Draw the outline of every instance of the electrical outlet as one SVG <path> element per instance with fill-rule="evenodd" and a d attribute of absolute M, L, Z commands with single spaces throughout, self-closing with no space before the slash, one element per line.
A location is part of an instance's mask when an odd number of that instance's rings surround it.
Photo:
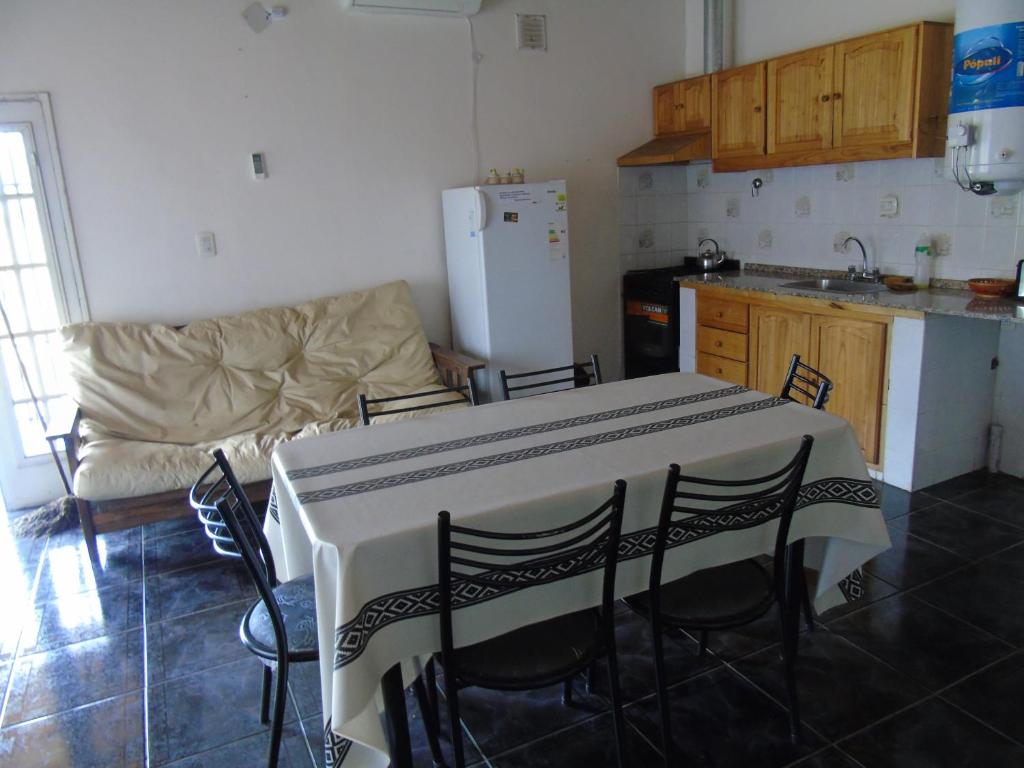
<path fill-rule="evenodd" d="M 994 197 L 990 198 L 990 217 L 994 219 L 1015 218 L 1017 214 L 1018 202 L 1019 196 L 1008 196 Z"/>
<path fill-rule="evenodd" d="M 195 235 L 197 254 L 203 257 L 214 257 L 217 253 L 215 236 L 213 232 L 200 232 Z"/>
<path fill-rule="evenodd" d="M 879 203 L 879 216 L 885 218 L 896 218 L 899 214 L 899 201 L 897 196 L 893 195 L 887 195 L 880 198 Z"/>

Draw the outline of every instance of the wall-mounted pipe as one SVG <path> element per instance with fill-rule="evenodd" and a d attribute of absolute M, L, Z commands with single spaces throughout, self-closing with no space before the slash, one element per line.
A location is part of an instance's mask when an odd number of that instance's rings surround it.
<path fill-rule="evenodd" d="M 704 37 L 703 41 L 704 65 L 704 73 L 710 73 L 731 67 L 733 63 L 733 34 L 734 0 L 704 0 Z"/>

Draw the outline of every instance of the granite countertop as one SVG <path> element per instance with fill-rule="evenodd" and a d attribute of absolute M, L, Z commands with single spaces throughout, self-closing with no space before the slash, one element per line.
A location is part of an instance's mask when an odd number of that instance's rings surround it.
<path fill-rule="evenodd" d="M 703 285 L 781 295 L 830 300 L 838 303 L 855 305 L 859 304 L 917 312 L 958 316 L 991 320 L 1003 320 L 1024 324 L 1024 304 L 1007 299 L 992 299 L 980 298 L 968 290 L 940 289 L 934 288 L 907 293 L 897 293 L 884 289 L 876 293 L 862 294 L 834 293 L 784 287 L 784 284 L 819 275 L 811 274 L 812 270 L 794 270 L 788 274 L 780 275 L 776 270 L 745 270 L 678 276 L 676 281 L 684 285 Z"/>

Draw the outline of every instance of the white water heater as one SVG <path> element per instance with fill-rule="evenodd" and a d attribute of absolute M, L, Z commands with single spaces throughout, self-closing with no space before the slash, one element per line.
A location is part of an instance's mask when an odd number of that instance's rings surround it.
<path fill-rule="evenodd" d="M 948 124 L 947 172 L 962 189 L 979 194 L 1012 194 L 1024 188 L 1024 0 L 956 0 L 953 55 Z"/>

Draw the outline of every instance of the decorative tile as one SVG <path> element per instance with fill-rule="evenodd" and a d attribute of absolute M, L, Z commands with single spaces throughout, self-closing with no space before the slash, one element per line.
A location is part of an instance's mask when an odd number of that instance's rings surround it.
<path fill-rule="evenodd" d="M 220 558 L 208 564 L 185 570 L 179 570 L 155 576 L 146 580 L 146 606 L 148 622 L 159 621 L 246 599 L 256 600 L 256 592 L 251 577 L 239 561 Z"/>
<path fill-rule="evenodd" d="M 787 711 L 727 668 L 723 667 L 675 686 L 668 691 L 674 750 L 673 765 L 745 766 L 785 766 L 825 745 L 814 733 L 805 728 L 802 742 L 794 745 L 790 737 Z M 654 745 L 661 745 L 662 738 L 656 698 L 652 697 L 626 708 L 627 717 Z"/>
<path fill-rule="evenodd" d="M 0 730 L 0 762 L 20 768 L 63 768 L 67 766 L 78 768 L 109 768 L 115 766 L 142 766 L 145 761 L 145 743 L 143 735 L 142 693 L 134 692 L 12 727 Z"/>
<path fill-rule="evenodd" d="M 943 692 L 942 697 L 965 710 L 1020 743 L 1024 743 L 1024 720 L 1019 716 L 1024 707 L 1024 653 L 1017 654 L 997 663 Z"/>
<path fill-rule="evenodd" d="M 81 592 L 94 590 L 142 579 L 142 538 L 139 529 L 129 531 L 102 535 L 97 538 L 98 563 L 91 562 L 84 542 L 79 531 L 73 530 L 52 538 L 43 556 L 36 601 L 46 601 Z"/>
<path fill-rule="evenodd" d="M 260 766 L 266 764 L 269 746 L 269 727 L 267 732 L 254 735 L 220 747 L 165 764 L 169 768 L 226 768 L 230 766 Z M 284 724 L 282 731 L 282 739 L 277 766 L 281 768 L 309 768 L 314 765 L 311 746 L 298 722 Z M 324 759 L 321 755 L 321 766 Z"/>
<path fill-rule="evenodd" d="M 225 557 L 216 553 L 204 531 L 195 521 L 192 521 L 192 529 L 179 533 L 152 539 L 145 537 L 144 549 L 145 570 L 147 577 L 164 572 L 191 567 Z"/>
<path fill-rule="evenodd" d="M 178 677 L 229 662 L 254 656 L 240 641 L 239 630 L 241 617 L 254 601 L 246 600 L 167 620 L 149 624 L 147 631 L 148 672 L 150 684 Z"/>
<path fill-rule="evenodd" d="M 988 517 L 949 503 L 941 503 L 889 521 L 890 525 L 904 530 L 913 535 L 970 559 L 978 558 L 1006 548 L 1024 540 L 1024 531 L 998 522 Z"/>
<path fill-rule="evenodd" d="M 21 641 L 21 653 L 26 654 L 47 650 L 93 638 L 121 633 L 142 626 L 142 581 L 133 581 L 103 589 L 70 594 L 59 599 L 37 604 L 34 608 L 32 621 L 27 622 Z"/>
<path fill-rule="evenodd" d="M 879 658 L 930 690 L 937 690 L 1013 653 L 1014 647 L 910 596 L 897 595 L 881 601 L 830 624 L 830 629 L 863 650 Z"/>
<path fill-rule="evenodd" d="M 840 748 L 864 765 L 874 768 L 930 768 L 934 766 L 1024 766 L 1024 748 L 992 730 L 966 714 L 939 699 L 930 699 L 839 744 Z"/>
<path fill-rule="evenodd" d="M 541 739 L 492 759 L 491 764 L 497 768 L 513 768 L 520 766 L 531 768 L 599 768 L 603 766 L 614 768 L 618 766 L 612 717 L 608 714 L 593 718 L 572 728 Z M 626 766 L 647 767 L 661 764 L 661 756 L 633 727 L 625 725 L 625 743 Z"/>
<path fill-rule="evenodd" d="M 910 534 L 905 530 L 890 524 L 889 531 L 892 544 L 891 548 L 880 554 L 864 565 L 864 571 L 902 589 L 908 589 L 947 574 L 957 568 L 967 565 L 969 561 L 962 557 Z"/>
<path fill-rule="evenodd" d="M 3 722 L 4 727 L 68 710 L 96 701 L 142 688 L 142 631 L 135 630 L 119 635 L 103 637 L 45 652 L 19 658 L 12 668 L 9 699 Z"/>
<path fill-rule="evenodd" d="M 924 697 L 928 693 L 913 681 L 871 657 L 828 630 L 801 635 L 797 667 L 797 685 L 802 717 L 811 727 L 831 740 L 842 738 Z M 770 649 L 736 662 L 736 669 L 781 702 L 786 700 L 782 663 L 777 650 Z"/>

